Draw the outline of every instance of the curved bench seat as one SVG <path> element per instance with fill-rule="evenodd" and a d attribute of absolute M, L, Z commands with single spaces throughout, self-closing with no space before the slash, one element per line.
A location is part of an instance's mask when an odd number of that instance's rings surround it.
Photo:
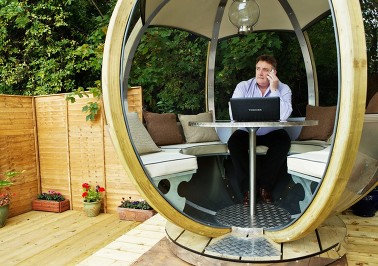
<path fill-rule="evenodd" d="M 306 140 L 304 141 L 291 141 L 291 146 L 288 155 L 298 154 L 316 151 L 320 151 L 330 146 L 330 143 L 326 141 L 316 140 Z M 268 147 L 261 145 L 256 147 L 256 154 L 259 155 L 265 155 L 268 149 Z"/>
<path fill-rule="evenodd" d="M 287 157 L 288 171 L 289 173 L 293 173 L 302 175 L 308 179 L 320 181 L 325 171 L 330 152 L 330 146 L 326 147 L 321 150 L 308 152 L 297 154 L 290 155 Z"/>
<path fill-rule="evenodd" d="M 142 155 L 140 156 L 145 167 L 149 174 L 151 178 L 156 179 L 162 176 L 174 174 L 187 171 L 195 170 L 198 168 L 197 161 L 195 156 L 187 155 L 179 153 L 174 153 L 163 151 L 160 152 Z"/>
<path fill-rule="evenodd" d="M 149 175 L 156 186 L 159 186 L 160 181 L 165 180 L 169 180 L 169 189 L 165 196 L 173 206 L 180 210 L 183 210 L 185 205 L 186 199 L 185 197 L 181 197 L 178 193 L 178 186 L 183 182 L 189 182 L 192 176 L 198 170 L 197 160 L 195 156 L 177 153 L 161 151 L 154 153 L 141 155 L 140 157 Z"/>
<path fill-rule="evenodd" d="M 299 201 L 299 207 L 301 212 L 303 212 L 311 202 L 317 186 L 323 176 L 327 166 L 327 162 L 331 151 L 329 146 L 320 150 L 290 155 L 287 158 L 288 172 L 291 176 L 294 183 L 299 184 L 303 187 L 304 191 L 304 196 L 303 200 Z"/>
<path fill-rule="evenodd" d="M 171 152 L 175 152 L 189 155 L 200 156 L 212 155 L 221 154 L 228 154 L 228 148 L 227 144 L 219 141 L 217 142 L 212 142 L 190 143 L 180 144 L 160 146 L 163 151 Z M 319 151 L 330 146 L 329 142 L 317 140 L 307 140 L 305 141 L 292 141 L 290 150 L 289 151 L 289 155 L 314 151 Z M 268 147 L 260 145 L 256 147 L 256 154 L 261 155 L 265 155 L 268 149 Z"/>

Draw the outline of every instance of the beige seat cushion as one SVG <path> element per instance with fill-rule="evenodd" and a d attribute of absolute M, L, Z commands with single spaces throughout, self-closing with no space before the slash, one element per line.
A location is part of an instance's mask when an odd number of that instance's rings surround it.
<path fill-rule="evenodd" d="M 157 152 L 161 151 L 161 150 L 154 142 L 144 126 L 140 120 L 139 121 L 138 115 L 136 112 L 126 113 L 128 125 L 130 130 L 131 136 L 132 141 L 140 155 L 145 154 Z"/>
<path fill-rule="evenodd" d="M 194 156 L 177 153 L 161 151 L 157 153 L 147 154 L 141 156 L 142 161 L 149 174 L 151 178 L 158 177 L 188 171 L 195 170 L 198 168 L 197 161 L 196 157 Z"/>
<path fill-rule="evenodd" d="M 322 150 L 297 154 L 289 155 L 287 159 L 288 171 L 290 173 L 294 172 L 304 175 L 315 177 L 319 179 L 323 177 L 327 164 L 330 153 L 330 146 Z"/>
<path fill-rule="evenodd" d="M 187 144 L 188 143 L 205 142 L 216 141 L 220 141 L 220 140 L 214 128 L 208 127 L 196 127 L 187 125 L 190 122 L 212 122 L 213 120 L 211 111 L 210 112 L 202 113 L 195 115 L 185 115 L 179 114 L 178 117 L 181 123 Z"/>
<path fill-rule="evenodd" d="M 307 140 L 305 141 L 293 141 L 291 142 L 291 146 L 289 152 L 290 156 L 292 154 L 304 153 L 314 151 L 319 151 L 324 149 L 330 146 L 330 143 L 326 141 L 316 140 Z"/>

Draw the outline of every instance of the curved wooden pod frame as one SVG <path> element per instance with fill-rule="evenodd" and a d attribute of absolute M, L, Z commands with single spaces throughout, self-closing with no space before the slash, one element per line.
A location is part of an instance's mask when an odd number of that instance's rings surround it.
<path fill-rule="evenodd" d="M 123 116 L 120 91 L 120 61 L 124 34 L 127 22 L 131 12 L 134 2 L 133 0 L 119 0 L 116 6 L 109 24 L 104 50 L 102 77 L 103 95 L 108 128 L 111 137 L 119 158 L 125 168 L 127 173 L 134 183 L 141 195 L 148 200 L 153 207 L 157 211 L 168 220 L 174 223 L 178 223 L 184 228 L 190 231 L 200 234 L 215 237 L 228 233 L 230 228 L 214 228 L 194 221 L 177 210 L 168 203 L 160 194 L 155 187 L 150 181 L 141 165 L 132 145 Z"/>
<path fill-rule="evenodd" d="M 346 186 L 351 175 L 352 170 L 359 147 L 360 139 L 363 126 L 366 99 L 367 71 L 366 44 L 361 9 L 358 0 L 348 1 L 335 0 L 331 1 L 334 11 L 339 42 L 340 54 L 340 70 L 341 80 L 340 99 L 334 144 L 327 169 L 319 189 L 306 211 L 291 225 L 283 230 L 265 233 L 277 242 L 284 242 L 294 240 L 300 238 L 314 230 L 328 217 L 333 213 L 338 203 L 343 197 Z M 345 204 L 345 208 L 350 207 Z"/>
<path fill-rule="evenodd" d="M 341 0 L 330 1 L 334 10 L 340 47 L 341 82 L 339 111 L 337 121 L 335 138 L 328 168 L 318 191 L 307 210 L 292 224 L 282 230 L 266 232 L 267 236 L 277 242 L 285 242 L 301 238 L 313 231 L 337 209 L 348 208 L 351 202 L 346 202 L 340 206 L 339 201 L 343 198 L 346 186 L 350 177 L 358 149 L 363 125 L 366 95 L 367 65 L 365 41 L 361 11 L 358 0 L 345 1 Z M 120 62 L 123 38 L 126 25 L 135 1 L 131 0 L 119 0 L 114 11 L 110 22 L 106 39 L 103 63 L 103 72 L 102 77 L 105 109 L 109 131 L 119 157 L 130 177 L 143 197 L 147 199 L 156 210 L 167 219 L 185 229 L 195 233 L 212 237 L 216 237 L 230 232 L 230 228 L 217 228 L 202 224 L 191 219 L 171 206 L 160 194 L 150 181 L 143 169 L 133 148 L 123 116 L 120 91 Z"/>

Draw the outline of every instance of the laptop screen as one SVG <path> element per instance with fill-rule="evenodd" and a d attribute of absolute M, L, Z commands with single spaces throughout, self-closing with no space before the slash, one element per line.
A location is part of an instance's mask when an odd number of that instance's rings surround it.
<path fill-rule="evenodd" d="M 230 101 L 232 116 L 235 121 L 244 122 L 271 121 L 280 121 L 280 101 L 279 97 L 255 97 L 253 98 L 231 98 Z"/>

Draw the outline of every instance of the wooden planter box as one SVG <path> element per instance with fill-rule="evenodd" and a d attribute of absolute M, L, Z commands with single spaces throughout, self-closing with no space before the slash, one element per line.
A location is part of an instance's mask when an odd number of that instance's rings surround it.
<path fill-rule="evenodd" d="M 120 219 L 123 220 L 133 221 L 142 222 L 148 219 L 157 213 L 155 210 L 146 210 L 136 209 L 124 208 L 118 207 L 117 210 Z"/>
<path fill-rule="evenodd" d="M 56 212 L 57 213 L 63 212 L 70 209 L 70 203 L 68 199 L 65 200 L 60 202 L 47 200 L 43 200 L 35 199 L 37 200 L 33 200 L 32 205 L 33 210 L 42 211 Z"/>

